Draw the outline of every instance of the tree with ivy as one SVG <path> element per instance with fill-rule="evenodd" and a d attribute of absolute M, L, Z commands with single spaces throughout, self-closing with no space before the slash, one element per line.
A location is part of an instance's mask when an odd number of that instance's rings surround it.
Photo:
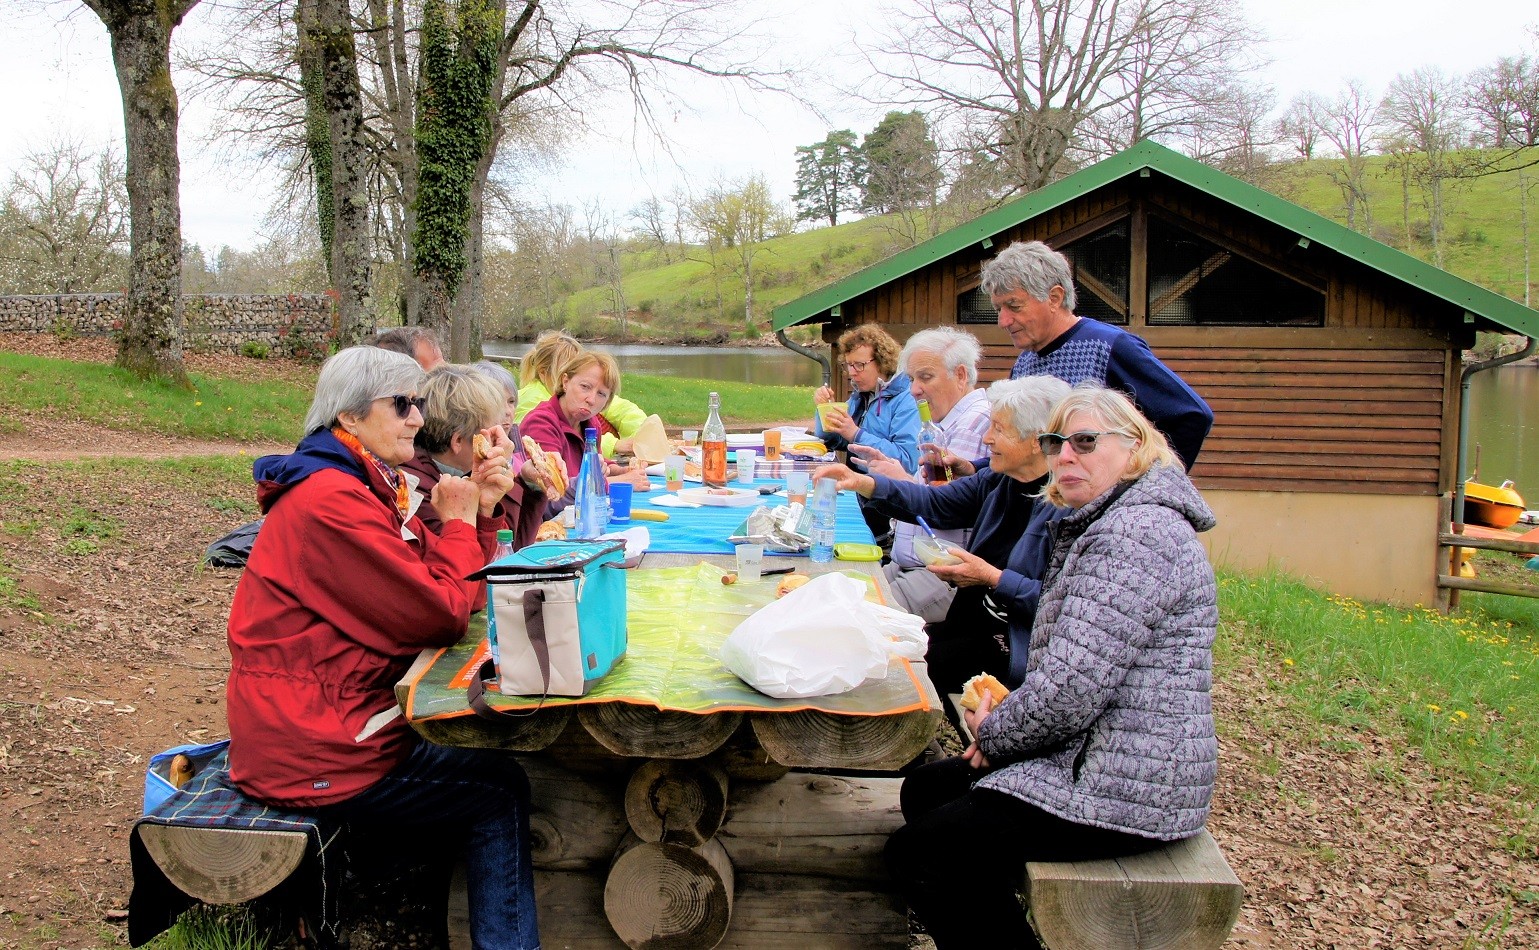
<path fill-rule="evenodd" d="M 172 33 L 199 0 L 83 0 L 108 29 L 124 112 L 127 183 L 130 219 L 130 282 L 116 364 L 143 378 L 162 377 L 184 386 L 189 385 L 183 360 L 183 314 L 181 292 L 180 172 L 177 135 L 179 115 L 178 99 L 171 76 L 170 45 Z"/>
<path fill-rule="evenodd" d="M 865 174 L 865 161 L 853 130 L 830 131 L 826 140 L 795 148 L 797 162 L 795 202 L 798 209 L 797 220 L 826 220 L 830 226 L 837 226 L 840 213 L 858 208 Z"/>
<path fill-rule="evenodd" d="M 649 98 L 667 74 L 685 73 L 770 86 L 774 78 L 754 71 L 735 51 L 742 46 L 743 20 L 726 14 L 747 4 L 739 0 L 456 0 L 405 4 L 395 0 L 352 0 L 362 100 L 367 103 L 367 205 L 375 210 L 372 222 L 382 271 L 399 279 L 400 320 L 430 326 L 448 339 L 451 359 L 465 359 L 479 350 L 486 206 L 508 195 L 504 183 L 520 159 L 538 160 L 543 144 L 587 123 L 586 103 L 617 88 L 629 90 L 644 121 L 655 129 Z M 240 112 L 230 128 L 265 137 L 284 156 L 305 155 L 305 112 L 330 106 L 306 92 L 285 0 L 223 9 L 239 26 L 226 31 L 264 49 L 249 58 L 241 49 L 215 49 L 200 57 L 199 69 L 229 95 Z M 485 46 L 493 38 L 474 23 L 500 22 L 490 61 Z M 488 107 L 479 111 L 468 102 L 484 83 Z M 456 234 L 462 240 L 458 254 L 448 247 Z M 429 34 L 453 39 L 429 41 Z"/>

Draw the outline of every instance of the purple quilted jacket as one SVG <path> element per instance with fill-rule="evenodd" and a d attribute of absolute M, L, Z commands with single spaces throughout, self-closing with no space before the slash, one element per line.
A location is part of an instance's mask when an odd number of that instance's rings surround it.
<path fill-rule="evenodd" d="M 1196 534 L 1216 524 L 1211 511 L 1180 467 L 1158 466 L 1117 494 L 1110 492 L 1058 521 L 1031 642 L 1026 679 L 984 720 L 978 735 L 983 752 L 997 768 L 977 785 L 1015 796 L 1069 821 L 1168 841 L 1190 836 L 1204 827 L 1217 768 L 1217 743 L 1210 705 L 1211 651 L 1218 618 L 1214 574 Z"/>

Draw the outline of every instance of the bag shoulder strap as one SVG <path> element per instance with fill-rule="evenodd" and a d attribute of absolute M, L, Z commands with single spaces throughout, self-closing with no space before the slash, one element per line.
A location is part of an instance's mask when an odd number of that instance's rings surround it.
<path fill-rule="evenodd" d="M 495 664 L 488 658 L 473 677 L 467 691 L 467 704 L 477 715 L 487 719 L 522 718 L 533 714 L 541 709 L 549 695 L 551 672 L 550 654 L 544 619 L 545 593 L 543 589 L 531 588 L 523 593 L 523 611 L 526 631 L 540 670 L 542 679 L 542 692 L 539 705 L 531 709 L 517 712 L 494 708 L 485 699 L 485 682 L 496 677 Z"/>

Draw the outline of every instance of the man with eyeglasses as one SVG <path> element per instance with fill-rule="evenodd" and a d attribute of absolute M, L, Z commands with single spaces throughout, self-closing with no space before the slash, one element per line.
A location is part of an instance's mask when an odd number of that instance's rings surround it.
<path fill-rule="evenodd" d="M 982 288 L 999 311 L 998 321 L 1021 351 L 1010 378 L 1050 374 L 1073 385 L 1088 379 L 1127 393 L 1143 413 L 1165 434 L 1189 471 L 1212 425 L 1213 413 L 1203 399 L 1154 355 L 1144 340 L 1120 328 L 1073 313 L 1077 302 L 1071 269 L 1066 258 L 1039 241 L 1013 243 L 982 267 Z"/>

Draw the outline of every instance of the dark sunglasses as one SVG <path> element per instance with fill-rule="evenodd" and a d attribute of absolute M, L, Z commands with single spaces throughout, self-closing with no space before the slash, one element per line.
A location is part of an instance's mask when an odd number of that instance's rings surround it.
<path fill-rule="evenodd" d="M 426 397 L 420 396 L 413 397 L 402 394 L 392 394 L 376 398 L 392 400 L 393 407 L 397 415 L 402 419 L 408 418 L 414 406 L 420 413 L 425 411 Z"/>
<path fill-rule="evenodd" d="M 1047 456 L 1055 456 L 1060 454 L 1064 443 L 1069 443 L 1077 455 L 1085 455 L 1094 452 L 1101 437 L 1108 435 L 1118 435 L 1129 439 L 1133 438 L 1121 430 L 1111 430 L 1107 431 L 1081 431 L 1065 435 L 1052 432 L 1040 433 L 1036 438 L 1043 454 Z"/>

